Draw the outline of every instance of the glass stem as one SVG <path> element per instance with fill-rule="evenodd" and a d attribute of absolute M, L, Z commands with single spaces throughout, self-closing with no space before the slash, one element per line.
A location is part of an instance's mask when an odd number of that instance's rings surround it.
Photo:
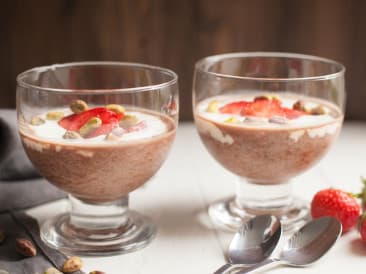
<path fill-rule="evenodd" d="M 239 178 L 237 185 L 236 198 L 235 202 L 238 207 L 247 211 L 253 214 L 270 213 L 274 213 L 279 211 L 286 210 L 293 200 L 292 193 L 292 188 L 291 183 L 269 184 L 257 184 L 249 182 L 242 178 Z"/>
<path fill-rule="evenodd" d="M 113 230 L 121 227 L 127 225 L 128 221 L 128 196 L 124 197 L 121 199 L 112 202 L 104 203 L 99 203 L 95 204 L 91 203 L 87 203 L 78 199 L 71 195 L 69 195 L 70 213 L 70 220 L 69 225 L 75 228 L 79 229 L 83 229 L 91 231 Z"/>

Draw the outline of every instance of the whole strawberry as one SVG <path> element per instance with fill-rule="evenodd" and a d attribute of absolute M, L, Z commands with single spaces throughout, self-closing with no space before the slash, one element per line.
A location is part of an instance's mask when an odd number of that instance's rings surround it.
<path fill-rule="evenodd" d="M 352 195 L 344 191 L 337 189 L 330 188 L 322 190 L 315 194 L 311 203 L 311 214 L 313 218 L 316 218 L 324 216 L 331 216 L 336 218 L 342 223 L 343 232 L 348 232 L 357 222 L 358 218 L 360 214 L 360 206 Z"/>
<path fill-rule="evenodd" d="M 362 241 L 366 243 L 366 212 L 362 212 L 364 213 L 359 217 L 358 224 L 358 230 L 360 234 L 361 238 Z"/>

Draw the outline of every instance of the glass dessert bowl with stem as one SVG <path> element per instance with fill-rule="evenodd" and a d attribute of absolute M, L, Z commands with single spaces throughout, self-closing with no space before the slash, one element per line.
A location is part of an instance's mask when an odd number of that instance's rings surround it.
<path fill-rule="evenodd" d="M 245 220 L 255 215 L 273 214 L 279 217 L 287 230 L 291 230 L 302 224 L 308 217 L 308 204 L 293 196 L 291 179 L 312 167 L 325 155 L 339 134 L 343 122 L 345 97 L 344 78 L 345 69 L 341 64 L 325 58 L 298 54 L 262 52 L 232 53 L 207 57 L 196 63 L 193 87 L 193 104 L 195 124 L 201 139 L 210 154 L 225 168 L 238 176 L 236 196 L 209 206 L 209 214 L 216 224 L 235 229 Z"/>
<path fill-rule="evenodd" d="M 48 181 L 69 194 L 70 212 L 61 215 L 45 221 L 41 228 L 41 237 L 49 245 L 68 253 L 84 255 L 106 255 L 130 252 L 142 248 L 152 240 L 156 233 L 156 228 L 150 219 L 128 208 L 128 194 L 146 183 L 158 170 L 165 160 L 174 139 L 178 120 L 178 90 L 177 75 L 170 70 L 141 64 L 113 62 L 81 62 L 35 68 L 20 74 L 17 78 L 17 107 L 19 131 L 26 153 L 34 165 Z"/>

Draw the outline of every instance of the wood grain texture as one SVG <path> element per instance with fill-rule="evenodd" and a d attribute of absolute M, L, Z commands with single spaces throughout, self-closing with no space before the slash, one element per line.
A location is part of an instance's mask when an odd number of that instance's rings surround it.
<path fill-rule="evenodd" d="M 0 31 L 2 39 L 0 46 L 0 71 L 2 78 L 0 85 L 0 107 L 15 107 L 15 78 L 18 73 L 35 66 L 75 61 L 98 60 L 110 60 L 140 62 L 167 67 L 177 72 L 180 79 L 181 119 L 191 119 L 191 89 L 194 64 L 198 59 L 211 54 L 238 51 L 282 51 L 303 53 L 323 56 L 340 61 L 347 67 L 347 117 L 354 119 L 366 119 L 366 109 L 361 102 L 366 101 L 366 53 L 365 49 L 366 45 L 366 1 L 358 0 L 296 0 L 187 0 L 183 1 L 163 0 L 32 0 L 3 0 L 0 11 Z"/>

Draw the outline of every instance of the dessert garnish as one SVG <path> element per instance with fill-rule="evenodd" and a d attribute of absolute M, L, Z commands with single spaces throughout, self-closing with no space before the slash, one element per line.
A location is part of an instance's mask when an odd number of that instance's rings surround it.
<path fill-rule="evenodd" d="M 235 114 L 243 116 L 252 116 L 266 118 L 272 118 L 273 116 L 284 117 L 288 119 L 294 119 L 299 117 L 305 114 L 304 112 L 299 110 L 287 108 L 282 106 L 280 101 L 277 97 L 271 96 L 261 96 L 255 98 L 254 101 L 238 101 L 227 104 L 219 108 L 219 113 L 231 114 Z"/>
<path fill-rule="evenodd" d="M 38 116 L 36 116 L 32 118 L 30 123 L 32 124 L 30 125 L 41 125 L 45 123 L 45 120 Z"/>

